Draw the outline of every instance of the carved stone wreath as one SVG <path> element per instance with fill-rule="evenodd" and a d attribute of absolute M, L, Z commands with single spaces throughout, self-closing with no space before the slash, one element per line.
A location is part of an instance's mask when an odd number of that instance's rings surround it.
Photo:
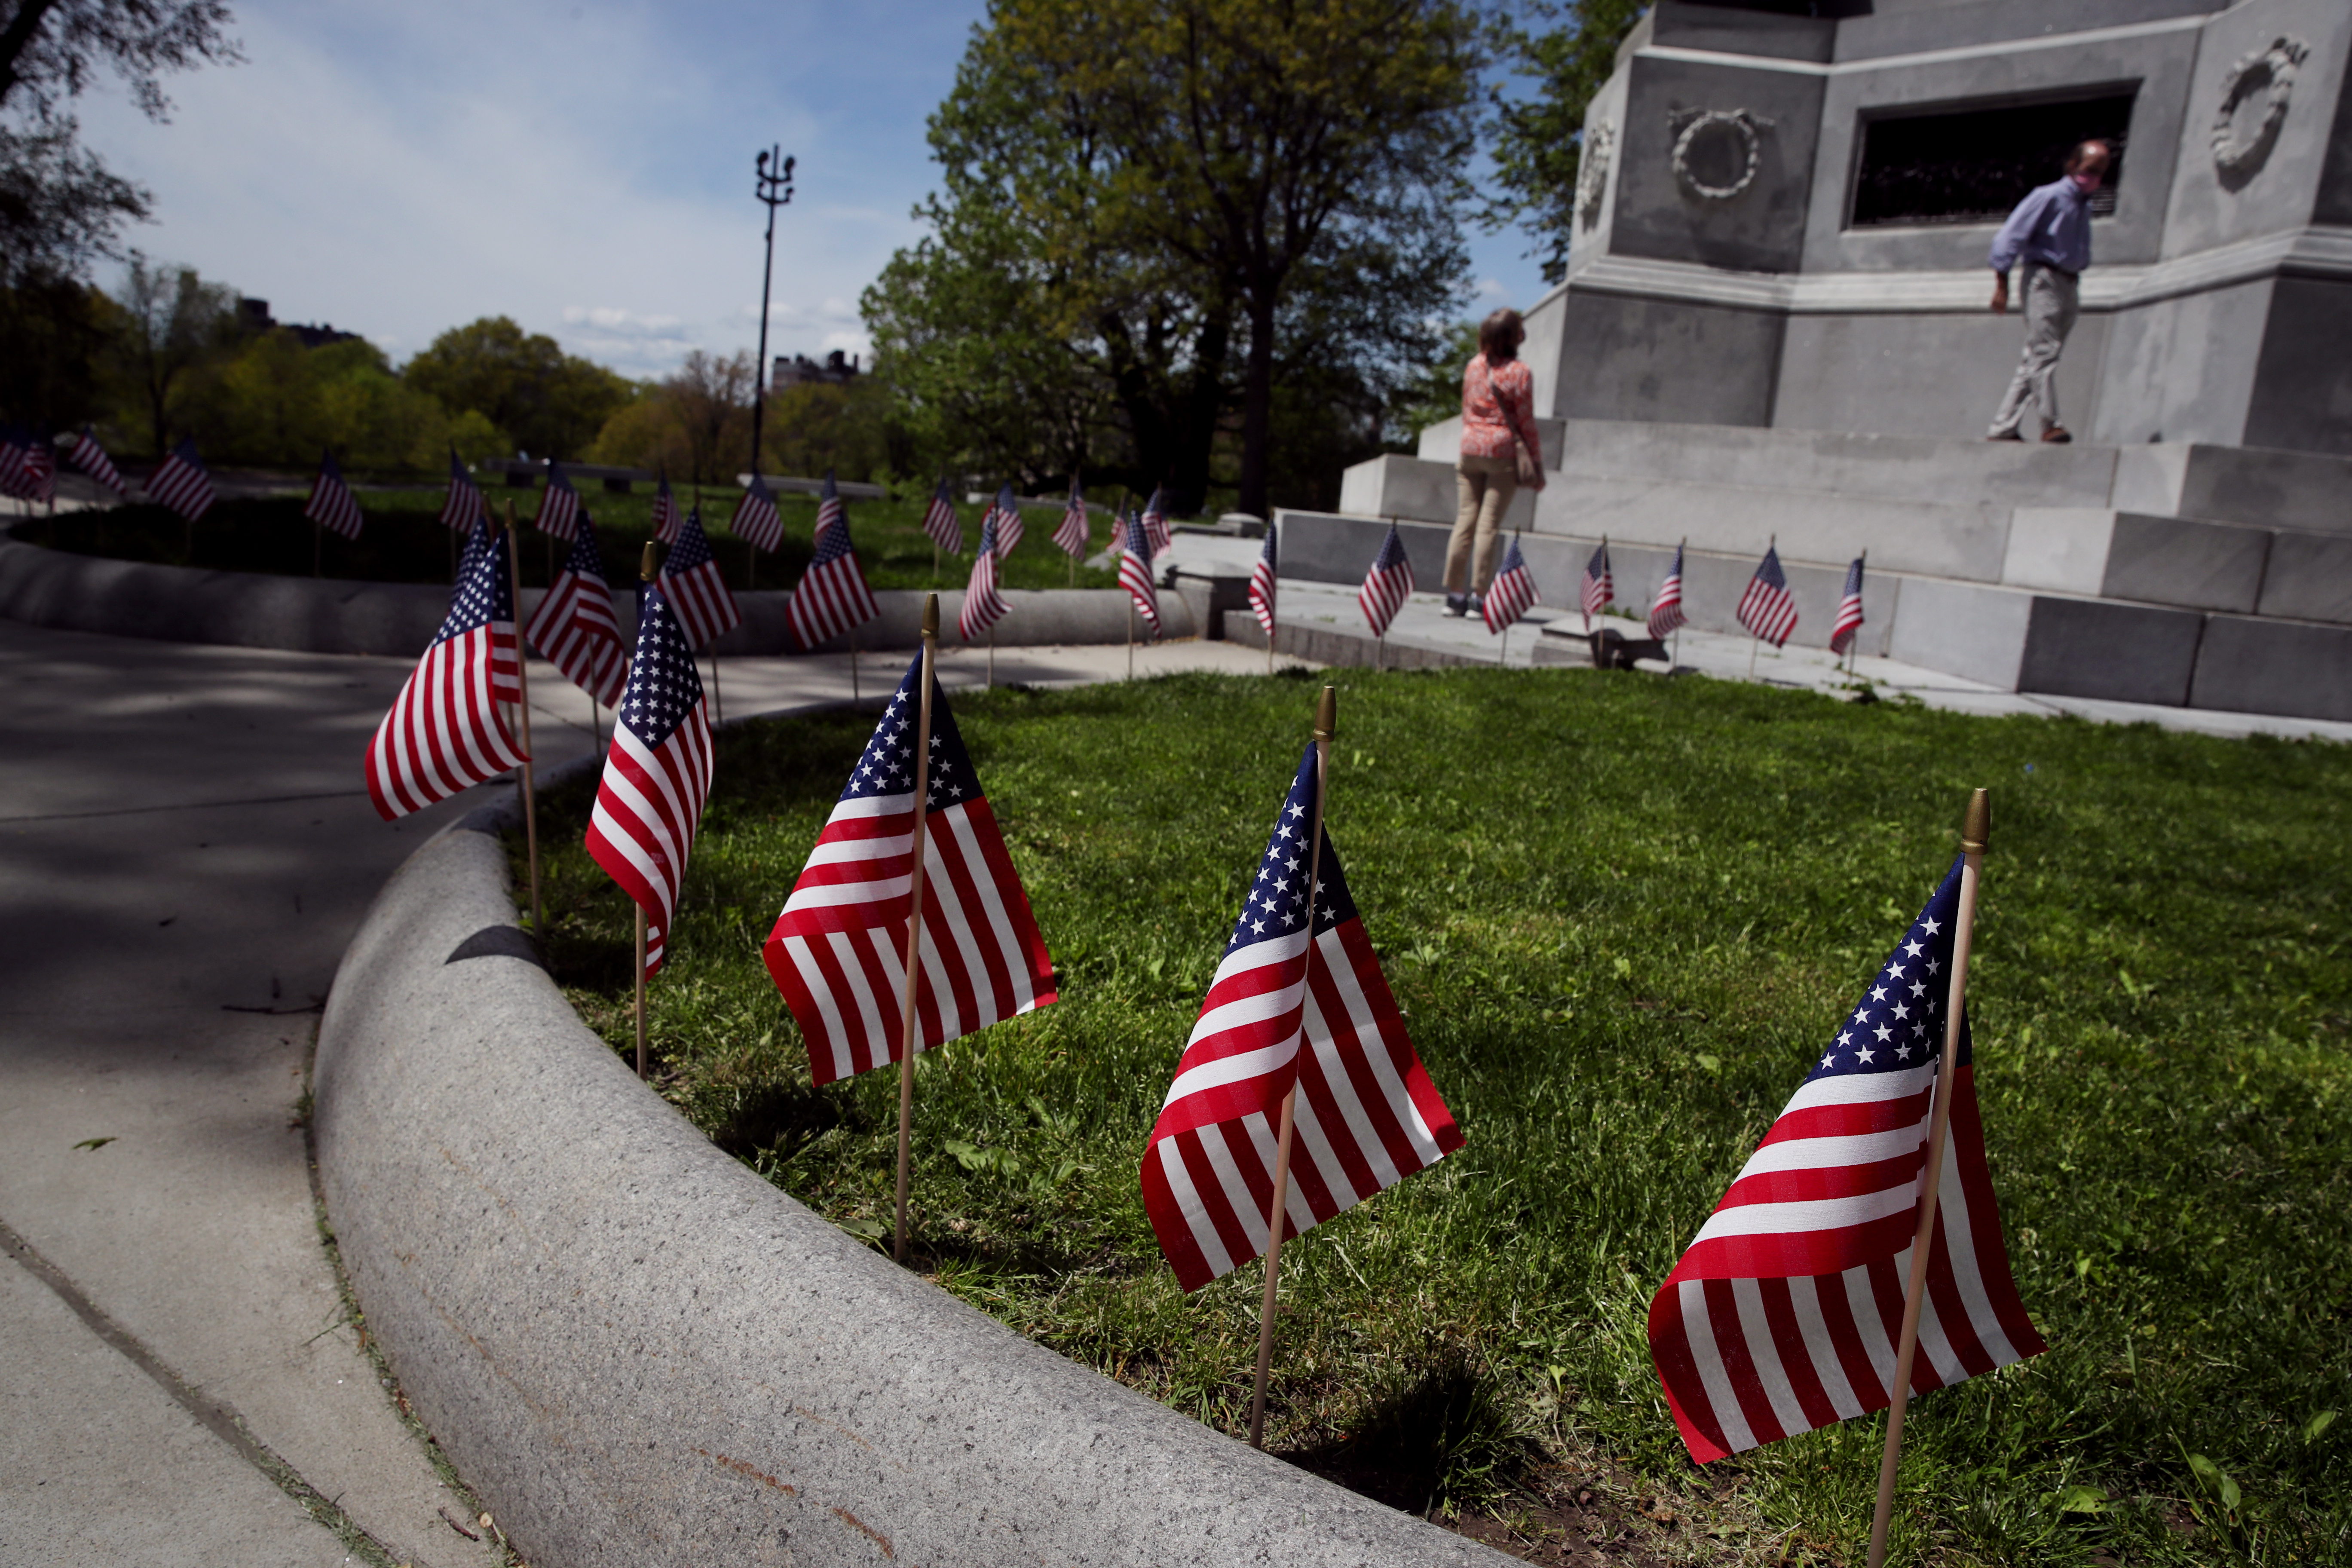
<path fill-rule="evenodd" d="M 1771 121 L 1743 110 L 1685 111 L 1669 121 L 1679 132 L 1671 154 L 1672 168 L 1678 180 L 1694 194 L 1709 200 L 1728 201 L 1751 185 L 1760 169 L 1760 132 L 1770 126 Z M 1727 184 L 1708 184 L 1691 167 L 1690 157 L 1701 140 L 1710 133 L 1727 132 L 1737 138 L 1744 164 L 1736 178 Z"/>
<path fill-rule="evenodd" d="M 1590 127 L 1584 138 L 1575 194 L 1575 208 L 1581 226 L 1589 228 L 1596 224 L 1603 204 L 1615 133 L 1613 124 L 1605 119 Z"/>
<path fill-rule="evenodd" d="M 2217 169 L 2226 180 L 2241 184 L 2261 169 L 2277 138 L 2287 111 L 2296 71 L 2308 55 L 2308 45 L 2283 37 L 2236 62 L 2225 78 L 2222 96 L 2211 132 L 2211 154 Z M 2240 109 L 2257 92 L 2266 93 L 2262 119 L 2251 136 L 2241 136 L 2237 121 Z"/>

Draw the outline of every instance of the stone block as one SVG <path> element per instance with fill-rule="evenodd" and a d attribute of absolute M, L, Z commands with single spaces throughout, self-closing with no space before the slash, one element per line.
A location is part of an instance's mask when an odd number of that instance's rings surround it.
<path fill-rule="evenodd" d="M 1226 612 L 1238 610 L 1247 614 L 1249 574 L 1183 570 L 1175 573 L 1174 596 L 1182 602 L 1193 627 L 1202 628 L 1202 636 L 1213 639 L 1220 635 Z"/>
<path fill-rule="evenodd" d="M 2198 656 L 2189 705 L 2202 709 L 2352 721 L 2352 627 L 2214 615 L 2208 623 Z"/>
<path fill-rule="evenodd" d="M 2262 616 L 2352 625 L 2352 538 L 2282 531 L 2273 535 L 2269 563 L 2257 611 Z"/>
<path fill-rule="evenodd" d="M 1459 415 L 1425 427 L 1418 436 L 1416 456 L 1424 460 L 1440 462 L 1451 468 L 1458 458 L 1463 421 Z M 1538 417 L 1533 421 L 1545 468 L 1559 468 L 1569 422 L 1563 419 Z"/>
<path fill-rule="evenodd" d="M 2013 512 L 2002 582 L 2069 594 L 2203 609 L 2252 612 L 2262 584 L 2272 536 L 2266 530 L 2099 509 L 2018 509 Z"/>
<path fill-rule="evenodd" d="M 2187 702 L 2205 616 L 2195 612 L 2041 595 L 2033 597 L 2014 690 L 2178 706 Z"/>
<path fill-rule="evenodd" d="M 1280 575 L 1350 585 L 1360 584 L 1381 545 L 1390 524 L 1387 519 L 1277 509 L 1276 521 L 1280 533 Z M 1444 555 L 1451 527 L 1401 521 L 1398 526 L 1420 591 L 1438 592 L 1443 581 Z"/>
<path fill-rule="evenodd" d="M 1643 296 L 1613 294 L 1571 283 L 1563 301 L 1563 352 L 1552 403 L 1538 403 L 1538 412 L 1567 418 L 1768 426 L 1786 317 L 1780 311 Z"/>
<path fill-rule="evenodd" d="M 1451 526 L 1459 502 L 1454 461 L 1440 462 L 1397 454 L 1386 454 L 1349 468 L 1342 476 L 1340 512 L 1369 518 L 1395 518 Z M 1505 527 L 1517 529 L 1531 526 L 1536 505 L 1535 492 L 1521 488 L 1505 513 Z"/>
<path fill-rule="evenodd" d="M 2016 690 L 2035 597 L 2028 592 L 1993 585 L 1912 577 L 1901 583 L 1899 600 L 1885 657 L 1963 677 L 2004 690 Z"/>
<path fill-rule="evenodd" d="M 2184 447 L 2125 448 L 2120 455 L 2113 506 L 2156 514 L 2335 534 L 2352 534 L 2352 458 L 2324 454 L 2196 444 Z"/>

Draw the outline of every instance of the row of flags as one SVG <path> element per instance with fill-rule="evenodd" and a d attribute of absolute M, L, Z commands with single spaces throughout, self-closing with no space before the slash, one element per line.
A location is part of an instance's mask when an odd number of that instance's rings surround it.
<path fill-rule="evenodd" d="M 107 489 L 127 497 L 129 487 L 90 427 L 48 439 L 19 426 L 0 427 L 0 494 L 37 503 L 54 500 L 58 461 L 62 459 Z M 163 505 L 192 523 L 207 510 L 217 497 L 209 472 L 199 457 L 192 438 L 176 446 L 150 473 L 143 488 L 149 500 Z"/>
<path fill-rule="evenodd" d="M 1911 1387 L 1923 1392 L 1997 1369 L 2045 1348 L 2016 1293 L 1986 1159 L 1966 1018 L 1948 1032 L 1961 867 L 1957 863 L 1884 964 L 1650 1304 L 1653 1358 L 1683 1440 L 1700 1463 L 1888 1405 L 1947 1035 L 1957 1053 Z M 1464 1134 L 1418 1057 L 1323 820 L 1322 776 L 1310 746 L 1291 781 L 1143 1152 L 1137 1178 L 1156 1237 L 1182 1289 L 1194 1290 L 1367 1198 L 1464 1147 Z M 801 1031 L 818 1085 L 901 1062 L 909 1046 L 899 1027 L 917 856 L 924 868 L 913 1049 L 928 1049 L 1057 1000 L 1052 959 L 943 689 L 917 656 L 860 754 L 762 949 L 763 963 Z M 715 747 L 681 581 L 667 572 L 646 585 L 586 847 L 646 917 L 646 975 L 668 956 L 686 868 L 715 773 Z M 475 527 L 446 622 L 386 718 L 366 759 L 370 793 L 390 818 L 521 762 L 499 704 L 520 697 L 509 532 Z M 559 666 L 592 689 L 611 689 L 619 639 L 608 625 Z M 566 571 L 591 607 L 602 597 L 592 524 L 583 512 Z M 582 613 L 541 610 L 561 624 L 541 647 L 563 648 Z M 1140 515 L 1129 517 L 1123 555 L 1149 557 Z M 913 721 L 928 679 L 930 737 L 919 746 Z M 1262 557 L 1270 614 L 1276 548 L 1271 531 Z M 1282 1206 L 1273 1211 L 1286 1126 L 1290 1135 Z M 982 525 L 982 562 L 995 561 L 993 516 Z M 677 528 L 682 550 L 700 537 L 691 510 Z"/>

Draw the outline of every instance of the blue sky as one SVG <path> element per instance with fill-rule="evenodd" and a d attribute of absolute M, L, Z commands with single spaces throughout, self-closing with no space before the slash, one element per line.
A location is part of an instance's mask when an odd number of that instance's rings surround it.
<path fill-rule="evenodd" d="M 866 351 L 856 299 L 894 251 L 920 237 L 910 210 L 935 184 L 923 121 L 950 88 L 980 0 L 861 0 L 856 5 L 712 3 L 664 6 L 581 0 L 241 0 L 236 24 L 249 63 L 171 80 L 173 123 L 151 126 L 111 90 L 87 97 L 79 107 L 87 142 L 156 195 L 156 221 L 130 235 L 139 248 L 268 300 L 277 318 L 356 330 L 403 359 L 447 326 L 501 313 L 632 375 L 659 374 L 695 346 L 729 353 L 757 342 L 762 209 L 751 198 L 754 153 L 773 142 L 799 159 L 795 200 L 779 213 L 770 352 Z M 1534 301 L 1542 287 L 1522 236 L 1470 233 L 1481 308 Z"/>

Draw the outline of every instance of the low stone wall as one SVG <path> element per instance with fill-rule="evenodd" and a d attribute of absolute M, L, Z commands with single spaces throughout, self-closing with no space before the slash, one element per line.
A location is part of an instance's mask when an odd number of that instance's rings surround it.
<path fill-rule="evenodd" d="M 372 583 L 206 570 L 83 556 L 0 537 L 0 616 L 47 627 L 175 641 L 340 654 L 416 657 L 429 643 L 446 615 L 450 590 L 445 585 Z M 1127 595 L 1119 589 L 1004 591 L 1011 610 L 994 627 L 996 643 L 1003 647 L 1121 643 L 1129 637 Z M 797 653 L 787 622 L 788 591 L 755 591 L 736 595 L 743 623 L 715 642 L 709 650 L 726 657 Z M 894 649 L 919 647 L 923 591 L 885 591 L 875 595 L 881 615 L 857 633 L 862 649 Z M 1198 636 L 1192 609 L 1183 595 L 1165 591 L 1160 596 L 1164 637 Z M 958 590 L 940 594 L 945 642 L 953 647 L 963 594 Z M 614 605 L 625 633 L 634 628 L 634 595 L 616 592 Z M 542 590 L 524 589 L 520 612 L 526 619 Z M 845 636 L 819 651 L 847 651 L 852 640 Z"/>
<path fill-rule="evenodd" d="M 729 1563 L 1472 1565 L 1507 1559 L 1254 1451 L 1015 1334 L 845 1235 L 712 1146 L 580 1023 L 515 931 L 496 811 L 483 811 L 421 847 L 383 891 L 344 958 L 321 1026 L 315 1082 L 318 1150 L 327 1205 L 368 1325 L 417 1411 L 530 1562 L 549 1568 Z"/>

